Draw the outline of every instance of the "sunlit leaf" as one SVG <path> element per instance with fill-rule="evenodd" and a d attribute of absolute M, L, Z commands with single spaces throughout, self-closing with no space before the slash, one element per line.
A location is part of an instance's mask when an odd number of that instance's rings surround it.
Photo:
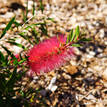
<path fill-rule="evenodd" d="M 78 38 L 80 33 L 79 28 L 79 26 L 77 26 L 75 30 L 75 37 L 74 41 L 76 42 Z"/>
<path fill-rule="evenodd" d="M 67 38 L 66 43 L 69 43 L 70 39 L 70 35 L 68 35 Z"/>
<path fill-rule="evenodd" d="M 81 45 L 79 44 L 72 44 L 73 47 L 81 47 Z"/>
<path fill-rule="evenodd" d="M 21 64 L 27 60 L 26 58 L 24 59 L 22 59 L 22 60 L 17 63 L 20 64 Z"/>
<path fill-rule="evenodd" d="M 75 35 L 73 31 L 73 28 L 70 32 L 70 41 L 71 43 L 74 39 Z"/>
<path fill-rule="evenodd" d="M 13 41 L 6 41 L 9 43 L 13 45 L 15 45 L 19 47 L 24 49 L 24 50 L 28 49 L 26 48 L 21 44 L 17 43 Z"/>

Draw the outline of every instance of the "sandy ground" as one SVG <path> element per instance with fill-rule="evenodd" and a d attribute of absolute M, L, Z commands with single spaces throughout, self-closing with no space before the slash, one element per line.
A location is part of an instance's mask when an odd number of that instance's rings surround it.
<path fill-rule="evenodd" d="M 75 28 L 78 24 L 80 27 L 82 32 L 85 32 L 86 36 L 86 37 L 90 37 L 93 39 L 91 42 L 82 44 L 84 45 L 82 46 L 84 47 L 78 48 L 76 50 L 77 55 L 73 58 L 64 66 L 56 70 L 52 71 L 51 72 L 41 76 L 36 76 L 31 79 L 30 79 L 26 77 L 22 80 L 23 82 L 23 86 L 26 87 L 33 87 L 34 89 L 42 87 L 43 88 L 40 93 L 40 97 L 41 96 L 45 99 L 48 106 L 55 107 L 106 107 L 107 105 L 107 28 L 106 30 L 107 24 L 107 4 L 106 0 L 70 0 L 72 1 L 66 0 L 51 0 L 53 1 L 47 0 L 49 1 L 44 1 L 45 9 L 43 13 L 39 10 L 39 11 L 35 10 L 35 15 L 34 19 L 29 21 L 30 24 L 40 22 L 43 17 L 47 18 L 49 17 L 54 18 L 55 22 L 55 23 L 51 22 L 47 25 L 48 31 L 48 33 L 50 37 L 54 35 L 59 32 L 67 34 L 69 33 L 70 29 Z M 16 8 L 10 4 L 12 4 L 14 0 L 3 0 L 5 1 L 0 0 L 0 34 L 6 26 L 6 25 L 13 16 L 16 15 L 16 17 L 17 21 L 22 22 L 22 11 L 24 10 L 23 6 L 26 6 L 25 1 L 22 0 L 17 0 L 17 4 L 20 1 L 20 5 Z M 18 29 L 14 28 L 13 31 L 8 31 L 6 35 L 0 41 L 0 45 L 3 44 L 9 48 L 9 49 L 15 53 L 17 53 L 21 52 L 21 48 L 16 48 L 16 46 L 12 46 L 6 43 L 5 41 L 10 38 L 14 37 L 18 37 L 18 38 L 17 42 L 24 44 L 28 48 L 30 44 L 19 36 L 17 32 L 20 32 L 21 29 L 17 30 Z M 28 18 L 32 18 L 32 14 L 31 14 L 33 2 L 29 0 L 29 9 Z M 39 4 L 35 3 L 35 7 L 37 8 Z M 43 37 L 40 37 L 41 40 L 45 39 L 44 35 Z M 0 46 L 0 50 L 4 52 L 4 51 Z M 35 99 L 34 105 L 36 106 L 35 102 L 37 101 Z"/>

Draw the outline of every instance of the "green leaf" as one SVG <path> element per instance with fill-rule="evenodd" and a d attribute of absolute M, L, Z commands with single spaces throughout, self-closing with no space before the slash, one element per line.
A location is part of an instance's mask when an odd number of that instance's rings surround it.
<path fill-rule="evenodd" d="M 90 38 L 83 38 L 78 41 L 82 41 L 87 42 L 93 40 Z"/>
<path fill-rule="evenodd" d="M 11 27 L 15 20 L 15 17 L 13 17 L 7 25 L 5 29 L 3 31 L 0 37 L 0 40 L 2 38 Z"/>
<path fill-rule="evenodd" d="M 72 44 L 73 47 L 81 47 L 81 45 L 79 44 Z"/>
<path fill-rule="evenodd" d="M 47 20 L 52 20 L 50 21 L 55 22 L 54 18 L 47 18 Z"/>
<path fill-rule="evenodd" d="M 21 96 L 25 97 L 23 96 L 25 96 L 23 91 L 21 89 L 20 92 Z"/>
<path fill-rule="evenodd" d="M 44 24 L 41 24 L 40 29 L 42 32 L 42 34 L 46 35 L 47 37 L 48 35 L 48 33 L 45 21 Z"/>
<path fill-rule="evenodd" d="M 33 8 L 32 13 L 34 17 L 35 14 L 35 1 L 33 0 Z"/>
<path fill-rule="evenodd" d="M 8 82 L 7 80 L 7 84 L 6 84 L 9 89 L 13 88 L 15 83 L 16 83 L 17 79 L 17 67 L 15 67 L 11 75 L 10 76 Z"/>
<path fill-rule="evenodd" d="M 18 34 L 20 35 L 18 36 L 20 36 L 26 40 L 28 40 L 29 43 L 33 45 L 33 42 L 32 44 L 31 39 L 31 38 L 27 36 L 29 35 L 25 35 L 26 33 L 27 32 L 22 32 Z"/>
<path fill-rule="evenodd" d="M 28 26 L 24 29 L 28 31 L 31 27 L 32 30 L 32 26 L 35 26 L 33 24 Z"/>
<path fill-rule="evenodd" d="M 0 93 L 1 91 L 3 95 L 6 85 L 5 74 L 1 74 L 0 72 Z"/>
<path fill-rule="evenodd" d="M 9 43 L 13 45 L 15 45 L 19 47 L 24 49 L 24 50 L 28 49 L 26 48 L 21 44 L 17 43 L 13 41 L 6 41 Z"/>
<path fill-rule="evenodd" d="M 39 25 L 46 25 L 46 23 L 44 21 L 43 23 L 41 22 L 42 23 L 31 24 L 36 26 Z"/>
<path fill-rule="evenodd" d="M 67 38 L 66 43 L 69 43 L 70 39 L 70 35 L 68 35 Z"/>
<path fill-rule="evenodd" d="M 26 22 L 26 15 L 25 17 L 24 10 L 22 13 L 23 17 L 23 21 Z"/>
<path fill-rule="evenodd" d="M 46 25 L 46 23 L 35 23 L 37 24 L 32 24 L 26 27 L 25 30 L 29 30 L 31 28 L 35 26 L 42 25 Z"/>
<path fill-rule="evenodd" d="M 0 50 L 0 67 L 2 67 L 7 66 L 7 62 L 8 62 L 2 52 Z"/>
<path fill-rule="evenodd" d="M 11 56 L 12 59 L 13 60 L 13 64 L 15 64 L 16 65 L 18 62 L 17 58 L 13 55 L 13 53 L 6 48 L 6 47 L 4 47 L 2 44 L 3 49 L 7 52 L 8 56 Z M 7 60 L 7 61 L 9 61 Z M 8 59 L 8 58 L 7 58 Z"/>
<path fill-rule="evenodd" d="M 15 20 L 14 23 L 16 27 L 18 27 L 22 25 Z"/>
<path fill-rule="evenodd" d="M 75 30 L 75 37 L 74 41 L 76 42 L 78 38 L 80 33 L 79 28 L 79 26 L 77 26 Z"/>
<path fill-rule="evenodd" d="M 24 58 L 26 59 L 22 59 L 22 60 L 17 63 L 20 64 L 26 61 L 28 59 Z"/>
<path fill-rule="evenodd" d="M 28 0 L 27 0 L 26 5 L 27 3 L 25 14 L 24 11 L 22 12 L 23 16 L 23 21 L 26 22 L 27 21 L 28 11 Z"/>
<path fill-rule="evenodd" d="M 38 45 L 39 41 L 39 38 L 37 37 L 38 33 L 35 28 L 32 28 L 32 34 L 33 32 L 32 36 L 34 36 L 35 40 L 35 41 Z"/>
<path fill-rule="evenodd" d="M 20 36 L 26 40 L 27 40 L 26 36 L 23 36 L 27 33 L 26 32 L 23 32 L 19 33 L 19 35 Z"/>
<path fill-rule="evenodd" d="M 74 40 L 75 34 L 73 31 L 73 29 L 71 29 L 70 34 L 70 42 L 72 42 Z"/>
<path fill-rule="evenodd" d="M 27 3 L 26 12 L 26 20 L 27 22 L 28 10 L 28 0 L 27 1 L 26 5 Z"/>
<path fill-rule="evenodd" d="M 3 54 L 0 50 L 0 61 L 4 61 L 5 59 Z"/>
<path fill-rule="evenodd" d="M 40 25 L 47 25 L 44 23 L 35 23 L 37 24 L 32 24 L 26 27 L 25 30 L 29 30 L 31 28 L 32 30 L 32 27 Z"/>
<path fill-rule="evenodd" d="M 42 0 L 39 0 L 40 4 L 40 7 L 39 8 L 42 12 L 43 14 L 44 8 Z"/>
<path fill-rule="evenodd" d="M 23 59 L 21 53 L 20 52 L 19 57 L 22 61 Z"/>
<path fill-rule="evenodd" d="M 2 45 L 2 46 L 7 53 L 8 55 L 12 56 L 13 55 L 11 51 L 10 51 L 5 47 Z"/>
<path fill-rule="evenodd" d="M 8 40 L 10 41 L 14 41 L 18 38 L 13 38 L 13 39 L 9 38 Z"/>

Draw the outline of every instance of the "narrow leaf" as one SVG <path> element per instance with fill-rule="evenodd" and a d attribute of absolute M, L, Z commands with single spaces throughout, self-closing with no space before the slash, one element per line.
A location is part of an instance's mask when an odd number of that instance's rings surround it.
<path fill-rule="evenodd" d="M 7 53 L 9 57 L 10 55 L 13 61 L 13 65 L 14 63 L 16 65 L 18 62 L 17 58 L 14 56 L 12 52 L 7 49 L 7 48 L 2 45 L 3 48 Z"/>
<path fill-rule="evenodd" d="M 73 47 L 81 47 L 81 45 L 79 44 L 72 44 Z"/>
<path fill-rule="evenodd" d="M 55 22 L 54 18 L 47 18 L 47 20 L 52 20 L 50 21 Z"/>
<path fill-rule="evenodd" d="M 14 22 L 15 18 L 14 16 L 7 25 L 5 29 L 3 31 L 0 37 L 0 40 L 2 38 L 11 27 Z"/>
<path fill-rule="evenodd" d="M 33 32 L 32 37 L 33 35 L 37 44 L 39 43 L 39 38 L 37 37 L 38 33 L 35 28 L 32 28 L 32 34 Z"/>
<path fill-rule="evenodd" d="M 27 40 L 26 36 L 24 36 L 26 32 L 22 32 L 18 34 L 20 35 L 18 36 L 20 36 L 26 40 Z"/>
<path fill-rule="evenodd" d="M 35 23 L 37 24 L 32 24 L 26 27 L 25 30 L 27 30 L 35 26 L 42 25 L 47 25 L 44 23 Z"/>
<path fill-rule="evenodd" d="M 28 40 L 29 43 L 33 45 L 33 43 L 31 41 L 30 37 L 27 36 L 29 35 L 25 35 L 26 33 L 27 32 L 23 32 L 19 33 L 19 35 L 20 36 L 26 40 Z"/>
<path fill-rule="evenodd" d="M 28 10 L 28 0 L 27 0 L 27 4 L 26 11 L 26 18 L 25 16 L 27 22 Z"/>
<path fill-rule="evenodd" d="M 40 7 L 39 8 L 42 12 L 43 14 L 44 8 L 42 0 L 39 0 L 40 4 Z"/>
<path fill-rule="evenodd" d="M 28 26 L 24 29 L 28 31 L 31 27 L 31 30 L 33 25 L 30 25 Z"/>
<path fill-rule="evenodd" d="M 78 37 L 80 33 L 79 28 L 79 26 L 77 26 L 75 32 L 75 37 L 74 41 L 77 41 Z"/>
<path fill-rule="evenodd" d="M 26 61 L 28 59 L 24 58 L 26 59 L 22 59 L 22 60 L 17 63 L 20 64 Z"/>
<path fill-rule="evenodd" d="M 9 43 L 13 45 L 15 45 L 19 47 L 24 49 L 25 50 L 27 49 L 21 44 L 17 43 L 13 41 L 6 41 Z"/>
<path fill-rule="evenodd" d="M 83 38 L 78 41 L 82 41 L 87 42 L 93 40 L 90 38 Z"/>
<path fill-rule="evenodd" d="M 71 43 L 74 39 L 75 35 L 73 31 L 73 28 L 70 32 L 70 41 Z"/>
<path fill-rule="evenodd" d="M 33 7 L 32 14 L 35 15 L 35 1 L 33 0 Z"/>
<path fill-rule="evenodd" d="M 7 48 L 2 45 L 2 46 L 7 53 L 8 55 L 12 56 L 12 52 L 7 49 Z"/>
<path fill-rule="evenodd" d="M 12 75 L 10 75 L 10 79 L 8 80 L 6 85 L 7 85 L 8 88 L 13 88 L 15 83 L 17 79 L 16 77 L 17 73 L 17 68 L 15 66 L 15 70 L 14 68 Z"/>
<path fill-rule="evenodd" d="M 27 3 L 25 14 L 24 11 L 22 12 L 23 16 L 23 21 L 26 22 L 27 21 L 28 11 L 28 0 L 27 0 L 26 5 Z"/>
<path fill-rule="evenodd" d="M 22 25 L 15 20 L 14 23 L 16 27 L 20 26 Z"/>
<path fill-rule="evenodd" d="M 6 86 L 6 84 L 5 75 L 1 73 L 0 74 L 0 93 L 2 93 L 3 94 L 5 90 Z"/>
<path fill-rule="evenodd" d="M 4 61 L 5 58 L 4 57 L 3 53 L 0 51 L 0 61 Z"/>
<path fill-rule="evenodd" d="M 68 35 L 67 38 L 66 43 L 69 43 L 70 39 L 70 35 Z"/>
<path fill-rule="evenodd" d="M 26 17 L 24 11 L 22 13 L 23 17 L 23 21 L 26 22 Z"/>

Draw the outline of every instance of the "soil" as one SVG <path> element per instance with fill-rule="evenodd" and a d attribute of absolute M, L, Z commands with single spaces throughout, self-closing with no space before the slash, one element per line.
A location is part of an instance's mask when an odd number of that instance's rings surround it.
<path fill-rule="evenodd" d="M 44 6 L 44 10 L 42 14 L 41 10 L 37 10 L 39 2 L 35 2 L 36 11 L 35 12 L 35 16 L 32 15 L 32 9 L 33 1 L 29 0 L 28 11 L 29 11 L 28 16 L 29 20 L 32 16 L 33 18 L 34 19 L 28 21 L 28 23 L 32 24 L 34 23 L 41 22 L 42 18 L 49 18 L 47 17 L 54 18 L 55 22 L 49 21 L 48 22 L 47 28 L 49 37 L 51 37 L 57 34 L 58 33 L 68 34 L 73 27 L 73 29 L 78 25 L 79 25 L 82 32 L 84 32 L 85 36 L 88 37 L 92 38 L 92 41 L 84 43 L 82 47 L 78 48 L 75 49 L 76 55 L 72 59 L 63 66 L 62 67 L 50 72 L 43 75 L 35 76 L 31 78 L 25 76 L 22 80 L 23 87 L 30 88 L 32 88 L 36 90 L 40 88 L 42 88 L 37 96 L 41 98 L 45 99 L 46 105 L 48 107 L 107 107 L 107 28 L 107 1 L 105 0 L 69 0 L 46 0 L 43 2 Z M 23 18 L 22 13 L 25 9 L 26 3 L 26 1 L 22 0 L 17 0 L 13 2 L 13 0 L 8 2 L 5 0 L 0 0 L 0 35 L 6 26 L 6 25 L 13 16 L 16 15 L 16 20 L 21 23 L 23 23 Z M 17 41 L 18 43 L 22 43 L 25 47 L 32 47 L 28 42 L 19 36 L 17 32 L 20 32 L 24 30 L 20 28 L 19 29 L 15 28 L 12 29 L 14 30 L 9 30 L 6 34 L 0 41 L 0 45 L 2 44 L 15 53 L 19 53 L 23 50 L 7 43 L 6 44 L 6 40 L 10 38 L 18 37 Z M 41 105 L 38 104 L 41 103 L 37 100 L 39 99 L 34 99 L 32 103 L 32 106 L 36 107 Z M 47 37 L 43 35 L 40 39 L 41 41 L 47 38 Z M 5 52 L 2 48 L 3 47 L 0 47 L 0 51 Z"/>

